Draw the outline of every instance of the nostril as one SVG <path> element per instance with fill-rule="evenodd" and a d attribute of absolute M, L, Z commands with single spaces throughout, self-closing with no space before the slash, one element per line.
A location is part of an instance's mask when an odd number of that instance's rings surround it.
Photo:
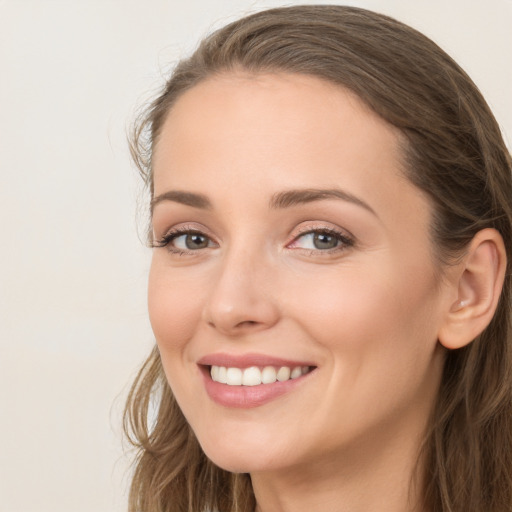
<path fill-rule="evenodd" d="M 258 323 L 258 322 L 250 320 L 246 320 L 248 321 L 243 321 L 238 323 L 236 326 L 237 327 L 249 327 L 253 325 L 257 325 Z"/>

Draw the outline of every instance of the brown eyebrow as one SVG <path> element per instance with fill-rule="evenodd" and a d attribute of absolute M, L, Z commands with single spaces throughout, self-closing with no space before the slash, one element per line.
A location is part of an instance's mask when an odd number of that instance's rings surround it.
<path fill-rule="evenodd" d="M 280 192 L 273 195 L 270 201 L 270 207 L 274 209 L 281 209 L 321 200 L 332 199 L 340 199 L 360 206 L 377 216 L 376 212 L 365 202 L 354 195 L 340 189 L 298 189 Z M 171 201 L 201 209 L 212 209 L 212 204 L 208 197 L 202 194 L 183 191 L 168 191 L 152 199 L 150 209 L 152 214 L 156 205 L 164 201 Z"/>
<path fill-rule="evenodd" d="M 169 191 L 155 197 L 151 201 L 150 210 L 152 214 L 156 205 L 164 201 L 171 201 L 197 208 L 204 209 L 211 209 L 212 207 L 211 201 L 204 195 L 190 192 L 180 191 Z"/>
<path fill-rule="evenodd" d="M 357 205 L 367 210 L 377 217 L 377 215 L 371 206 L 359 198 L 347 192 L 340 189 L 299 189 L 280 192 L 273 195 L 270 202 L 270 208 L 285 208 L 321 200 L 332 199 L 340 199 Z"/>

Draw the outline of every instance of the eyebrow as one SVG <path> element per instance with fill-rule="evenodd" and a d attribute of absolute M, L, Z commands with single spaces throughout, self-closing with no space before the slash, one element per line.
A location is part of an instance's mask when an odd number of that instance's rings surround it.
<path fill-rule="evenodd" d="M 208 197 L 202 194 L 183 191 L 169 191 L 155 197 L 151 201 L 150 208 L 151 214 L 152 214 L 156 205 L 164 201 L 171 201 L 201 209 L 212 209 L 212 204 Z"/>
<path fill-rule="evenodd" d="M 361 199 L 352 194 L 337 188 L 331 189 L 311 189 L 306 189 L 290 190 L 277 193 L 272 196 L 269 207 L 278 209 L 291 207 L 321 200 L 336 199 L 345 201 L 361 207 L 378 217 L 373 208 Z"/>
<path fill-rule="evenodd" d="M 342 200 L 360 206 L 378 217 L 373 208 L 361 199 L 352 194 L 337 188 L 333 189 L 309 189 L 298 189 L 285 191 L 274 194 L 270 200 L 270 207 L 273 209 L 282 209 L 318 201 L 333 199 Z M 202 194 L 184 191 L 168 191 L 155 197 L 151 201 L 150 210 L 152 214 L 156 205 L 164 201 L 170 201 L 201 209 L 212 209 L 212 204 L 208 197 Z"/>

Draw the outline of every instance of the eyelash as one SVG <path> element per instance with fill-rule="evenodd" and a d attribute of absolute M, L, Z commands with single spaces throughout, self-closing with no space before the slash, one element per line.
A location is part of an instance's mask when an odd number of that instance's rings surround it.
<path fill-rule="evenodd" d="M 344 251 L 355 245 L 354 238 L 332 228 L 320 227 L 322 228 L 309 228 L 297 234 L 291 242 L 286 246 L 289 247 L 301 239 L 308 235 L 315 234 L 322 234 L 334 237 L 338 243 L 336 247 L 325 249 L 311 249 L 297 248 L 296 250 L 306 251 L 308 255 L 327 255 Z M 209 241 L 215 243 L 210 237 L 200 230 L 184 227 L 171 230 L 158 240 L 154 241 L 151 246 L 154 248 L 167 248 L 169 252 L 178 255 L 193 255 L 201 249 L 189 250 L 179 249 L 172 245 L 172 242 L 178 238 L 185 235 L 197 235 L 203 237 Z"/>
<path fill-rule="evenodd" d="M 170 252 L 177 255 L 189 255 L 193 254 L 199 250 L 185 250 L 177 248 L 172 245 L 172 242 L 178 238 L 185 235 L 196 235 L 201 236 L 205 238 L 209 241 L 212 241 L 211 237 L 210 237 L 199 230 L 191 228 L 185 227 L 174 229 L 165 234 L 162 238 L 153 242 L 151 246 L 153 248 L 160 248 L 165 247 Z"/>
<path fill-rule="evenodd" d="M 332 228 L 321 227 L 315 228 L 311 228 L 309 227 L 297 235 L 288 246 L 289 247 L 308 235 L 317 234 L 332 236 L 337 241 L 337 245 L 334 247 L 326 249 L 305 249 L 298 248 L 297 250 L 306 251 L 308 255 L 321 256 L 326 256 L 342 252 L 354 246 L 355 244 L 355 239 L 350 235 Z"/>

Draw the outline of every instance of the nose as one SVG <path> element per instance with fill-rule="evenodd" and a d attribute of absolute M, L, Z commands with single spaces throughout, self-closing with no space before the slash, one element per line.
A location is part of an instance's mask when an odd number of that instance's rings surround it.
<path fill-rule="evenodd" d="M 277 283 L 272 267 L 264 258 L 248 254 L 247 250 L 233 251 L 220 262 L 215 275 L 210 283 L 210 292 L 205 304 L 203 312 L 203 319 L 210 327 L 215 329 L 223 335 L 233 337 L 270 328 L 278 322 L 280 313 L 277 301 L 276 287 Z"/>

